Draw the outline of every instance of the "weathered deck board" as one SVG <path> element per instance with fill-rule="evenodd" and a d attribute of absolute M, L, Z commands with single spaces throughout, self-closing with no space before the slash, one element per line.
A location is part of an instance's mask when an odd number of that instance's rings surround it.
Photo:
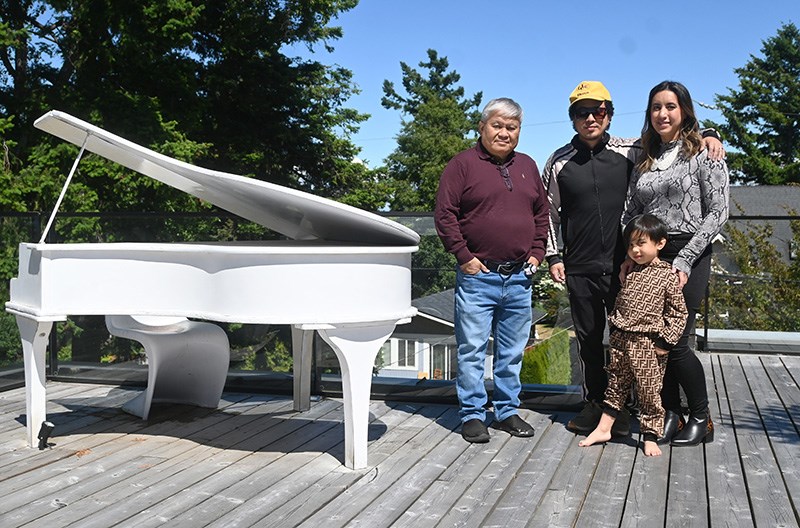
<path fill-rule="evenodd" d="M 156 406 L 147 422 L 121 412 L 119 406 L 137 392 L 131 389 L 98 385 L 49 383 L 48 417 L 57 424 L 50 449 L 41 451 L 24 446 L 24 388 L 0 392 L 0 525 L 4 528 L 29 527 L 294 527 L 348 527 L 699 526 L 798 526 L 800 439 L 800 357 L 703 354 L 716 437 L 714 443 L 692 448 L 665 448 L 663 457 L 643 457 L 636 434 L 625 440 L 580 449 L 579 438 L 563 429 L 571 414 L 521 411 L 538 431 L 533 439 L 514 438 L 494 429 L 489 444 L 471 445 L 461 440 L 457 412 L 454 406 L 372 401 L 370 408 L 369 469 L 354 471 L 343 468 L 342 405 L 337 399 L 322 399 L 306 413 L 295 413 L 287 397 L 226 393 L 216 411 L 182 406 Z"/>
<path fill-rule="evenodd" d="M 146 488 L 154 483 L 145 481 L 137 486 L 136 477 L 153 480 L 153 476 L 163 478 L 183 468 L 195 466 L 195 457 L 201 458 L 214 448 L 185 439 L 175 440 L 183 433 L 189 438 L 194 434 L 192 430 L 202 432 L 204 427 L 214 426 L 219 429 L 226 423 L 232 428 L 236 425 L 222 413 L 216 418 L 206 411 L 184 408 L 184 414 L 168 413 L 166 421 L 158 422 L 116 442 L 104 444 L 101 449 L 91 450 L 83 449 L 77 463 L 78 468 L 68 467 L 64 470 L 65 460 L 51 468 L 56 477 L 44 481 L 37 487 L 30 488 L 25 492 L 29 494 L 39 490 L 40 496 L 33 504 L 71 505 L 70 511 L 58 515 L 74 522 L 102 509 L 106 511 L 130 507 L 129 502 L 119 500 L 129 497 L 131 489 Z M 51 511 L 22 507 L 7 514 L 13 520 L 32 520 L 37 514 L 48 515 Z M 287 401 L 278 400 L 279 409 L 291 407 Z M 199 412 L 206 415 L 193 420 L 193 413 Z M 139 502 L 150 493 L 137 494 Z M 132 421 L 138 424 L 146 423 L 131 416 Z M 88 467 L 86 476 L 82 474 L 83 467 Z M 154 472 L 144 471 L 154 468 Z"/>
<path fill-rule="evenodd" d="M 525 507 L 516 507 L 512 501 L 506 502 L 505 507 L 514 514 L 506 526 L 538 526 L 569 527 L 573 526 L 585 497 L 591 479 L 603 450 L 581 447 L 577 445 L 579 440 L 565 429 L 554 427 L 554 431 L 560 433 L 554 440 L 565 443 L 568 447 L 549 482 L 544 476 L 536 483 L 541 491 L 538 504 L 531 503 Z M 504 526 L 501 522 L 497 526 Z"/>
<path fill-rule="evenodd" d="M 400 527 L 423 527 L 436 526 L 447 513 L 456 509 L 456 504 L 484 471 L 493 459 L 493 455 L 499 452 L 499 448 L 511 439 L 496 433 L 488 445 L 471 445 L 463 442 L 459 445 L 464 449 L 456 462 L 443 467 L 440 475 L 428 485 L 427 490 L 415 500 L 393 526 Z M 516 439 L 517 446 L 529 451 L 533 449 L 550 421 L 544 415 L 523 412 L 523 416 L 533 425 L 538 433 L 533 439 Z"/>
<path fill-rule="evenodd" d="M 659 457 L 647 457 L 642 454 L 641 447 L 636 446 L 636 454 L 628 488 L 628 493 L 620 527 L 642 527 L 663 526 L 666 513 L 665 508 L 669 479 L 670 457 L 668 453 Z"/>
<path fill-rule="evenodd" d="M 614 527 L 620 526 L 626 503 L 629 485 L 629 477 L 632 473 L 635 460 L 641 452 L 624 443 L 618 442 L 612 442 L 603 447 L 601 457 L 592 476 L 587 493 L 577 520 L 576 526 Z"/>
<path fill-rule="evenodd" d="M 545 427 L 537 420 L 533 427 L 540 431 L 533 439 L 512 438 L 504 433 L 495 433 L 488 444 L 471 446 L 470 449 L 476 449 L 480 451 L 479 457 L 488 462 L 481 473 L 465 488 L 463 493 L 450 508 L 441 520 L 440 525 L 447 526 L 482 526 L 485 518 L 492 510 L 499 497 L 507 491 L 513 494 L 527 494 L 527 488 L 519 485 L 520 477 L 528 481 L 526 472 L 530 473 L 532 469 L 525 469 L 529 455 L 541 442 L 550 443 L 545 440 L 552 435 L 552 425 Z M 538 453 L 548 456 L 552 453 L 552 448 L 546 447 Z M 520 498 L 520 506 L 528 499 Z"/>
<path fill-rule="evenodd" d="M 748 373 L 748 380 L 754 400 L 766 431 L 770 446 L 788 495 L 790 507 L 786 512 L 787 517 L 791 517 L 793 510 L 797 510 L 797 504 L 792 498 L 800 498 L 800 436 L 796 427 L 791 421 L 789 412 L 786 407 L 782 395 L 791 392 L 792 387 L 783 387 L 781 393 L 777 392 L 773 383 L 759 358 L 755 356 L 741 356 L 740 360 L 744 370 Z"/>
<path fill-rule="evenodd" d="M 719 362 L 703 355 L 704 365 L 709 387 L 715 387 L 716 391 L 709 391 L 710 412 L 715 426 L 715 442 L 705 445 L 706 461 L 706 475 L 708 486 L 709 512 L 711 526 L 752 527 L 754 523 L 749 506 L 749 497 L 738 447 L 735 436 L 727 390 Z"/>
<path fill-rule="evenodd" d="M 160 475 L 150 475 L 150 481 L 133 487 L 142 490 L 122 501 L 130 492 L 131 486 L 128 482 L 115 486 L 114 493 L 109 493 L 109 489 L 101 489 L 104 505 L 101 516 L 81 515 L 81 526 L 86 527 L 118 526 L 140 512 L 148 513 L 150 508 L 207 478 L 220 478 L 219 473 L 225 468 L 233 466 L 240 470 L 245 457 L 259 453 L 269 459 L 279 453 L 281 446 L 272 451 L 271 444 L 280 442 L 288 435 L 305 425 L 306 421 L 277 420 L 263 417 L 228 427 L 208 427 L 192 436 L 202 438 L 201 443 L 191 442 L 195 446 L 190 448 L 192 455 L 184 457 L 182 463 L 174 465 Z M 100 502 L 96 494 L 75 502 L 75 509 L 90 508 L 90 512 L 95 513 L 94 507 Z M 334 406 L 332 400 L 309 411 L 311 419 L 327 415 Z M 168 452 L 158 453 L 159 459 L 167 461 L 175 455 Z M 151 477 L 160 477 L 155 480 Z"/>
<path fill-rule="evenodd" d="M 758 405 L 751 391 L 750 377 L 755 384 L 757 377 L 766 375 L 762 369 L 743 370 L 739 356 L 720 356 L 720 361 L 726 381 L 730 380 L 728 391 L 736 434 L 748 487 L 753 517 L 757 526 L 791 526 L 796 523 L 797 511 L 793 510 L 784 481 L 770 444 L 770 440 L 759 413 Z M 736 389 L 734 393 L 730 392 L 731 386 Z"/>

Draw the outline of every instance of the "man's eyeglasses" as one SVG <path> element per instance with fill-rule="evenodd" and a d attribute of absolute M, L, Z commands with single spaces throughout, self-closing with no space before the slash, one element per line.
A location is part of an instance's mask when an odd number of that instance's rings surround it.
<path fill-rule="evenodd" d="M 597 120 L 601 120 L 606 117 L 607 113 L 607 108 L 598 106 L 596 107 L 579 107 L 575 109 L 575 116 L 579 119 L 586 119 L 590 114 Z"/>
<path fill-rule="evenodd" d="M 508 167 L 504 166 L 503 167 L 499 167 L 500 172 L 506 187 L 511 192 L 513 188 L 512 181 L 510 178 Z"/>

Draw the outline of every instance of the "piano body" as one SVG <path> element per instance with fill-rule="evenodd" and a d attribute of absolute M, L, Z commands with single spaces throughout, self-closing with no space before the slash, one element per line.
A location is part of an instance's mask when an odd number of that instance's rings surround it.
<path fill-rule="evenodd" d="M 285 235 L 290 240 L 259 243 L 127 243 L 67 244 L 21 243 L 19 249 L 19 275 L 11 281 L 10 299 L 5 310 L 15 315 L 21 336 L 25 364 L 27 441 L 33 448 L 38 428 L 46 419 L 45 354 L 52 323 L 74 315 L 137 316 L 143 319 L 180 317 L 221 322 L 292 324 L 295 409 L 309 409 L 311 346 L 315 330 L 333 348 L 341 365 L 345 424 L 345 465 L 351 468 L 367 467 L 367 426 L 372 372 L 375 356 L 397 325 L 408 321 L 417 311 L 411 305 L 411 257 L 420 239 L 414 231 L 382 217 L 320 197 L 246 177 L 204 169 L 164 156 L 64 113 L 52 111 L 36 120 L 35 127 L 82 147 L 72 173 L 85 149 Z"/>

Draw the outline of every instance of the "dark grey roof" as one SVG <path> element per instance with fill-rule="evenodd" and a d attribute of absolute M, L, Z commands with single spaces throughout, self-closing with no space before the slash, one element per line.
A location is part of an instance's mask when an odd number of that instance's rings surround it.
<path fill-rule="evenodd" d="M 800 186 L 767 185 L 763 186 L 730 186 L 730 215 L 789 215 L 794 208 L 794 214 L 800 213 Z"/>
<path fill-rule="evenodd" d="M 440 292 L 422 297 L 412 300 L 412 306 L 416 307 L 419 312 L 452 323 L 454 322 L 454 289 L 449 289 Z"/>
<path fill-rule="evenodd" d="M 739 215 L 756 216 L 786 216 L 800 214 L 800 186 L 768 186 L 730 186 L 730 215 L 735 217 Z M 793 236 L 790 220 L 744 220 L 732 218 L 728 222 L 729 226 L 747 232 L 749 227 L 757 227 L 766 224 L 771 225 L 773 232 L 769 240 L 775 247 L 784 261 L 789 262 L 792 251 L 791 243 Z M 723 267 L 731 269 L 729 265 L 723 263 Z M 722 235 L 726 235 L 726 231 L 723 227 Z"/>
<path fill-rule="evenodd" d="M 420 313 L 451 323 L 455 321 L 454 312 L 454 289 L 449 289 L 440 292 L 412 300 L 412 305 L 417 308 Z M 533 321 L 537 322 L 546 316 L 546 312 L 534 308 L 533 313 Z"/>

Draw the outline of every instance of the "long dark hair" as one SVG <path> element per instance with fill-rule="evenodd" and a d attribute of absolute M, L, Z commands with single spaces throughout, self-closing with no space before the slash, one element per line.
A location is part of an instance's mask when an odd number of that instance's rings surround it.
<path fill-rule="evenodd" d="M 642 138 L 643 156 L 636 168 L 641 172 L 646 172 L 651 168 L 658 154 L 659 149 L 662 143 L 660 135 L 651 127 L 651 108 L 653 99 L 658 92 L 669 91 L 676 95 L 681 110 L 682 120 L 678 138 L 682 141 L 682 148 L 681 153 L 685 159 L 691 158 L 701 150 L 702 140 L 691 96 L 687 88 L 679 82 L 666 80 L 660 83 L 651 89 L 648 99 L 642 132 Z"/>

